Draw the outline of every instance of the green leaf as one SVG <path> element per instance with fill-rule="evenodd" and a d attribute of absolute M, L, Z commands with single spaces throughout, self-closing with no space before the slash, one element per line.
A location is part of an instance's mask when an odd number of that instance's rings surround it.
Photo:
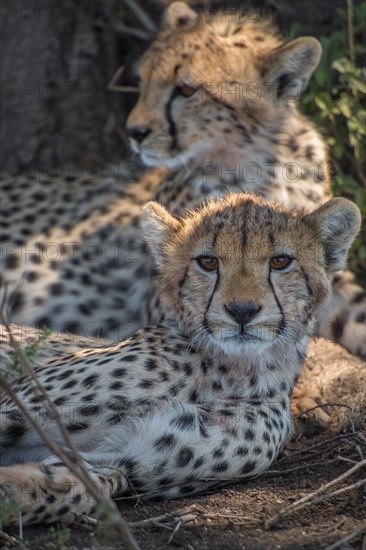
<path fill-rule="evenodd" d="M 335 156 L 337 159 L 341 159 L 342 158 L 344 153 L 344 149 L 342 145 L 343 144 L 337 143 L 334 147 L 333 151 Z"/>
<path fill-rule="evenodd" d="M 350 62 L 345 58 L 341 58 L 343 59 L 339 59 L 335 60 L 332 64 L 332 67 L 339 72 L 342 73 L 350 72 Z"/>
<path fill-rule="evenodd" d="M 366 82 L 364 82 L 358 79 L 354 78 L 350 78 L 350 86 L 363 93 L 366 94 Z"/>
<path fill-rule="evenodd" d="M 339 110 L 346 118 L 350 118 L 352 115 L 352 113 L 349 104 L 345 101 L 340 101 L 339 104 Z"/>

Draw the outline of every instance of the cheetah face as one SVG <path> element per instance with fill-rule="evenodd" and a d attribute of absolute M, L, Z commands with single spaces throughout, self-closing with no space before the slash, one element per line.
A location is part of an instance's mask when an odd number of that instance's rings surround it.
<path fill-rule="evenodd" d="M 203 28 L 198 35 L 193 35 L 189 32 L 183 33 L 178 45 L 175 36 L 165 36 L 163 48 L 159 43 L 148 51 L 141 63 L 139 71 L 140 79 L 140 96 L 138 102 L 127 120 L 127 130 L 129 134 L 132 149 L 139 154 L 145 165 L 150 166 L 164 165 L 170 168 L 176 168 L 211 151 L 221 151 L 223 147 L 223 139 L 239 146 L 248 131 L 239 121 L 236 111 L 238 106 L 229 91 L 225 93 L 227 77 L 221 74 L 220 66 L 223 61 L 214 50 L 206 52 L 204 48 L 197 49 L 197 42 L 201 44 L 214 44 L 215 36 L 207 29 Z M 222 95 L 234 100 L 226 104 Z"/>
<path fill-rule="evenodd" d="M 276 132 L 281 124 L 279 117 L 288 116 L 288 102 L 303 87 L 320 58 L 320 47 L 317 41 L 311 38 L 302 38 L 284 45 L 281 36 L 265 21 L 254 22 L 245 17 L 241 23 L 228 20 L 225 25 L 220 17 L 201 21 L 195 12 L 180 2 L 179 6 L 172 4 L 165 15 L 165 26 L 143 58 L 139 66 L 140 86 L 140 96 L 127 121 L 127 129 L 133 150 L 141 155 L 143 162 L 149 166 L 163 165 L 173 168 L 184 165 L 192 159 L 209 158 L 213 160 L 232 161 L 236 149 L 241 150 L 250 144 L 258 129 L 259 120 L 261 127 L 269 126 Z"/>
<path fill-rule="evenodd" d="M 359 228 L 360 216 L 357 207 L 345 199 L 334 199 L 311 214 L 303 215 L 293 213 L 273 204 L 245 194 L 231 194 L 222 199 L 212 199 L 200 208 L 179 219 L 171 216 L 158 203 L 148 203 L 143 213 L 143 227 L 159 269 L 161 295 L 168 309 L 198 347 L 213 344 L 226 353 L 239 354 L 244 351 L 255 354 L 266 351 L 275 344 L 290 345 L 309 332 L 312 314 L 329 295 L 332 273 L 344 265 L 348 249 Z"/>

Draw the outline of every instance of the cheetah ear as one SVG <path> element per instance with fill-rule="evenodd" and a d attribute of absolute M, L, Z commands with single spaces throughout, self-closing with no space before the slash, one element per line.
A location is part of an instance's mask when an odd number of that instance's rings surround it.
<path fill-rule="evenodd" d="M 333 273 L 344 268 L 346 263 L 348 252 L 352 244 L 360 229 L 361 223 L 361 216 L 359 208 L 349 200 L 342 198 L 336 198 L 329 201 L 307 216 L 312 224 L 315 224 L 318 228 L 320 236 L 325 252 L 325 258 L 329 271 Z"/>
<path fill-rule="evenodd" d="M 164 18 L 164 27 L 172 31 L 178 29 L 188 29 L 193 27 L 197 24 L 199 16 L 196 12 L 189 7 L 185 2 L 178 1 L 172 3 L 168 8 L 165 13 Z"/>
<path fill-rule="evenodd" d="M 142 210 L 141 223 L 142 228 L 145 239 L 147 242 L 157 265 L 161 263 L 164 246 L 170 236 L 181 227 L 181 223 L 178 219 L 174 217 L 162 206 L 159 203 L 151 201 L 144 205 Z"/>
<path fill-rule="evenodd" d="M 269 71 L 266 76 L 265 80 L 267 84 L 275 87 L 277 97 L 284 97 L 288 99 L 298 99 L 305 88 L 313 72 L 320 62 L 322 51 L 320 43 L 314 37 L 301 37 L 290 42 L 276 49 L 269 54 L 268 63 Z"/>

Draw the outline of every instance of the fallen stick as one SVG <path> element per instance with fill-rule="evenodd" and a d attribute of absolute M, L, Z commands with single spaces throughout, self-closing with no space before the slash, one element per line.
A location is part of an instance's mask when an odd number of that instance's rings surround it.
<path fill-rule="evenodd" d="M 354 531 L 345 537 L 325 548 L 325 550 L 335 550 L 339 548 L 343 548 L 344 547 L 342 546 L 351 541 L 360 535 L 366 533 L 366 522 L 365 524 L 358 528 Z"/>
<path fill-rule="evenodd" d="M 361 433 L 357 432 L 352 432 L 344 434 L 340 434 L 305 448 L 294 451 L 285 456 L 277 460 L 278 463 L 282 463 L 292 459 L 293 457 L 309 453 L 314 450 L 325 446 L 331 443 L 335 443 L 341 440 L 346 440 L 351 437 L 359 438 L 364 439 Z"/>
<path fill-rule="evenodd" d="M 0 374 L 0 386 L 13 401 L 45 443 L 50 450 L 56 455 L 83 484 L 89 493 L 97 503 L 100 502 L 99 492 L 94 481 L 90 478 L 89 474 L 76 449 L 65 427 L 58 416 L 56 407 L 50 398 L 47 392 L 39 382 L 31 364 L 18 343 L 15 339 L 1 309 L 0 310 L 0 320 L 4 325 L 9 335 L 10 342 L 16 354 L 21 365 L 34 382 L 37 390 L 43 395 L 48 405 L 50 414 L 57 424 L 72 455 L 71 460 L 58 444 L 49 438 L 47 433 L 34 418 L 26 406 L 21 402 L 16 394 L 6 380 Z M 127 524 L 121 515 L 116 505 L 110 497 L 106 497 L 106 501 L 116 517 L 116 526 L 123 543 L 128 550 L 140 550 L 140 547 L 129 529 Z"/>
<path fill-rule="evenodd" d="M 16 537 L 11 536 L 4 532 L 5 531 L 0 530 L 0 540 L 1 548 L 8 546 L 13 547 L 18 546 L 19 548 L 19 542 Z"/>
<path fill-rule="evenodd" d="M 262 474 L 261 478 L 280 476 L 285 476 L 290 473 L 308 468 L 312 468 L 323 465 L 327 465 L 335 463 L 343 459 L 340 457 L 336 457 L 338 458 L 309 463 L 298 466 L 292 468 L 288 468 L 283 470 L 268 470 Z"/>
<path fill-rule="evenodd" d="M 154 22 L 148 14 L 136 0 L 124 0 L 124 2 L 128 7 L 132 11 L 136 17 L 149 33 L 156 33 L 157 28 Z"/>
<path fill-rule="evenodd" d="M 274 516 L 265 522 L 265 528 L 268 529 L 272 528 L 281 518 L 290 513 L 297 511 L 320 501 L 317 497 L 335 485 L 344 481 L 358 471 L 366 466 L 366 459 L 361 461 L 347 471 L 330 482 L 320 487 L 319 489 L 292 503 L 281 510 Z M 340 491 L 345 492 L 344 488 L 325 496 L 322 500 L 329 498 L 336 494 L 340 494 Z M 356 482 L 361 484 L 366 483 L 366 478 L 360 482 Z"/>
<path fill-rule="evenodd" d="M 133 522 L 129 522 L 129 526 L 133 528 L 137 528 L 146 527 L 150 525 L 154 525 L 158 524 L 162 522 L 171 521 L 181 521 L 185 523 L 193 520 L 197 516 L 196 512 L 200 511 L 195 504 L 191 506 L 174 512 L 167 513 L 157 516 Z"/>

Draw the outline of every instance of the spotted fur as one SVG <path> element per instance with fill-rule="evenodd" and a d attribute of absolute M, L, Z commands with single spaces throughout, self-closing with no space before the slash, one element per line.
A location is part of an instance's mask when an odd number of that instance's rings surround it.
<path fill-rule="evenodd" d="M 326 147 L 322 138 L 309 120 L 299 112 L 297 100 L 320 59 L 321 49 L 316 39 L 305 37 L 287 42 L 272 24 L 254 14 L 199 16 L 184 3 L 174 2 L 167 11 L 160 32 L 142 59 L 139 67 L 140 96 L 126 123 L 133 148 L 150 168 L 145 174 L 129 173 L 128 165 L 112 166 L 102 173 L 32 174 L 4 177 L 1 193 L 3 210 L 0 259 L 3 266 L 1 284 L 2 298 L 14 322 L 76 333 L 91 337 L 100 336 L 119 341 L 147 323 L 163 321 L 164 313 L 154 288 L 151 262 L 141 241 L 139 222 L 142 203 L 153 199 L 178 214 L 197 204 L 207 195 L 221 195 L 230 190 L 253 192 L 294 208 L 317 207 L 330 197 L 330 182 Z M 354 353 L 366 354 L 365 293 L 346 275 L 337 275 L 332 303 L 319 314 L 318 333 L 334 338 Z"/>
<path fill-rule="evenodd" d="M 53 342 L 45 342 L 41 353 L 35 359 L 37 377 L 48 393 L 102 496 L 110 493 L 114 497 L 130 493 L 146 498 L 185 496 L 231 480 L 260 475 L 272 463 L 291 434 L 290 398 L 304 358 L 315 312 L 330 294 L 333 272 L 343 266 L 349 247 L 360 226 L 360 215 L 356 206 L 344 199 L 333 199 L 311 214 L 297 214 L 277 205 L 246 194 L 231 194 L 222 199 L 213 199 L 181 218 L 174 217 L 157 203 L 149 203 L 143 208 L 142 225 L 157 267 L 160 296 L 169 315 L 164 324 L 141 329 L 129 340 L 114 344 L 101 342 L 96 346 L 79 349 L 69 338 L 58 341 L 58 353 Z M 1 477 L 5 501 L 16 500 L 26 523 L 72 521 L 77 513 L 92 514 L 96 511 L 95 501 L 59 460 L 48 449 L 11 400 L 5 397 L 1 406 Z M 65 446 L 57 424 L 30 380 L 25 376 L 14 383 L 13 388 L 21 402 L 27 406 L 53 440 Z M 16 521 L 11 508 L 5 507 L 5 520 L 9 523 Z"/>

